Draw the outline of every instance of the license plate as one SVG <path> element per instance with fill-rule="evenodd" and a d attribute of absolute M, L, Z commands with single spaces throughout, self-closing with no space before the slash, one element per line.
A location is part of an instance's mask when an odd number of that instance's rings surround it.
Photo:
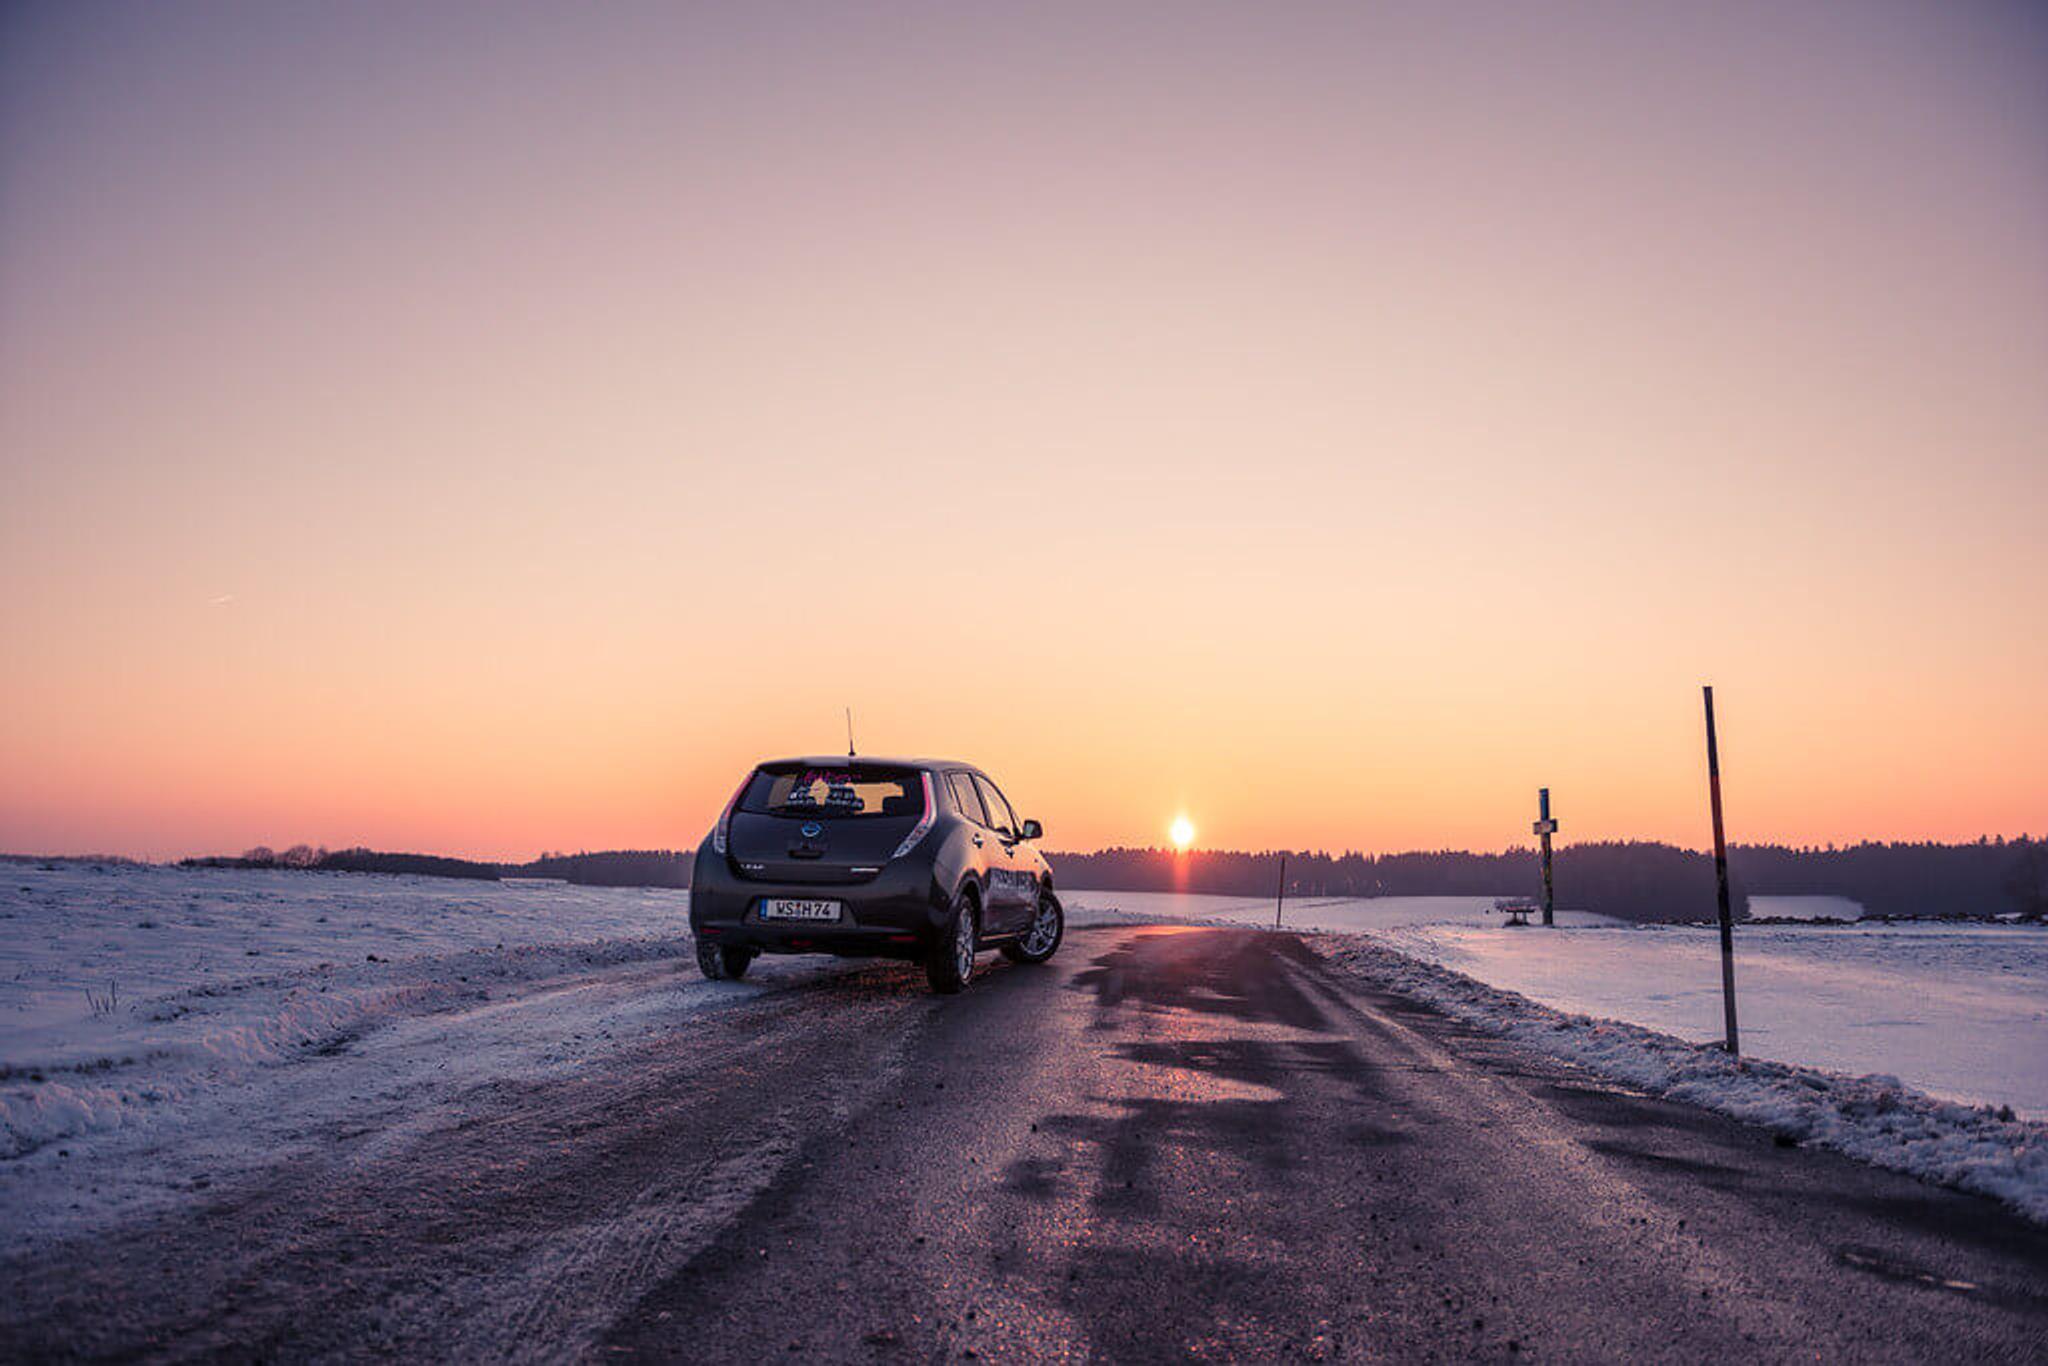
<path fill-rule="evenodd" d="M 761 904 L 761 918 L 765 920 L 820 921 L 837 921 L 840 917 L 841 903 L 835 900 L 787 899 L 765 899 Z"/>

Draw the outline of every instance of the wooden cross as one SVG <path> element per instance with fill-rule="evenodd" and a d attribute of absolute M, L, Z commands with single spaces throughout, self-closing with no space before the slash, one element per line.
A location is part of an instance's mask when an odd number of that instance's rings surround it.
<path fill-rule="evenodd" d="M 1554 926 L 1554 914 L 1551 836 L 1558 830 L 1558 822 L 1551 817 L 1549 788 L 1539 789 L 1539 818 L 1533 825 L 1533 832 L 1540 836 L 1543 893 L 1542 900 L 1542 923 L 1546 926 Z"/>

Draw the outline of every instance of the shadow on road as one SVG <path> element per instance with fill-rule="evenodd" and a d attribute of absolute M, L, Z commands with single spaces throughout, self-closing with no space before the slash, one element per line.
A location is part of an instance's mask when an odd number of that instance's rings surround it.
<path fill-rule="evenodd" d="M 1308 962 L 1314 955 L 1295 938 L 1254 932 L 1161 930 L 1140 934 L 1100 958 L 1073 979 L 1073 989 L 1093 992 L 1105 1012 L 1126 1005 L 1165 1010 L 1178 1009 L 1250 1022 L 1271 1023 L 1328 1032 L 1331 1027 L 1323 1011 L 1273 959 L 1282 956 Z"/>

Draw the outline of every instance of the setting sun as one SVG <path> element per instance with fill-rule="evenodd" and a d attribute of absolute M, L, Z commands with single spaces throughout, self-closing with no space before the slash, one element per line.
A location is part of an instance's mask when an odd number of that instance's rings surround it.
<path fill-rule="evenodd" d="M 1173 844 L 1177 850 L 1186 851 L 1194 841 L 1196 833 L 1194 825 L 1184 813 L 1175 817 L 1169 826 L 1169 835 Z"/>

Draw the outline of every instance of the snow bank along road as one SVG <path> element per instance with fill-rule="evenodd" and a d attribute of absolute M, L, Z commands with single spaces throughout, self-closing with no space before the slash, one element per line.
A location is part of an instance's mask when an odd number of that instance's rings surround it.
<path fill-rule="evenodd" d="M 443 1057 L 483 1056 L 436 1085 L 401 1064 L 399 1090 L 379 1090 L 383 1052 L 424 1046 L 396 1025 L 292 1067 L 306 1091 L 359 1096 L 351 1110 L 320 1107 L 264 1162 L 192 1182 L 188 1195 L 17 1243 L 0 1263 L 0 1355 L 312 1357 L 397 1352 L 438 1357 L 759 1359 L 767 1353 L 836 1359 L 1274 1357 L 2032 1360 L 2048 1351 L 2048 1232 L 1983 1199 L 1931 1187 L 1607 1082 L 1371 986 L 1288 935 L 1233 928 L 1077 928 L 1053 965 L 1029 970 L 995 960 L 965 996 L 933 998 L 916 972 L 893 964 L 768 974 L 761 983 L 685 985 L 675 959 L 604 965 L 432 1015 Z M 488 1067 L 493 1038 L 543 1027 L 567 995 L 605 997 L 610 1046 L 539 1072 Z"/>

